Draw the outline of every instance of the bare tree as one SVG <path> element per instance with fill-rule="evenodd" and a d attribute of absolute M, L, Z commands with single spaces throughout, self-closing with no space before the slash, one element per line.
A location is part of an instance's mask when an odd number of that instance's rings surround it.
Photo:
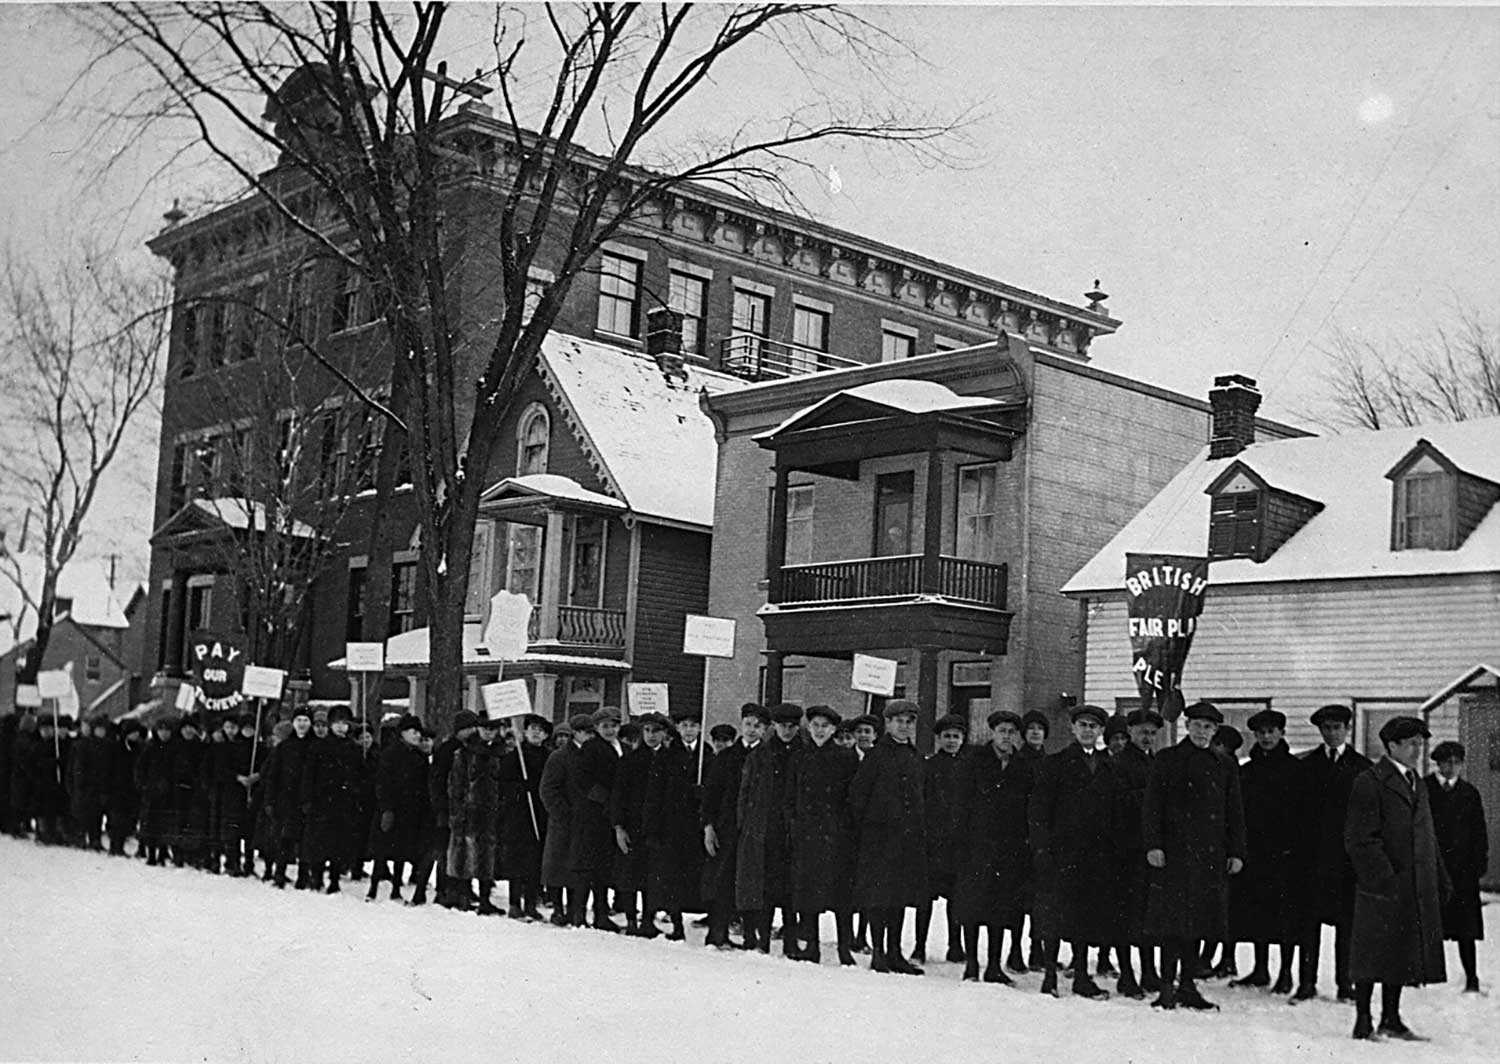
<path fill-rule="evenodd" d="M 1324 350 L 1329 364 L 1322 377 L 1329 396 L 1323 409 L 1309 412 L 1311 417 L 1331 427 L 1386 428 L 1500 415 L 1500 332 L 1472 309 L 1458 308 L 1452 325 L 1434 327 L 1423 340 L 1380 343 L 1339 330 Z"/>
<path fill-rule="evenodd" d="M 673 190 L 692 182 L 796 207 L 791 175 L 821 143 L 895 144 L 933 160 L 955 121 L 911 113 L 870 86 L 884 86 L 904 47 L 859 10 L 800 4 L 661 6 L 592 4 L 498 7 L 488 30 L 493 59 L 468 82 L 448 77 L 444 54 L 467 43 L 444 31 L 459 15 L 443 3 L 421 3 L 399 14 L 384 5 L 116 4 L 78 11 L 104 44 L 103 63 L 128 55 L 154 75 L 121 113 L 133 126 L 184 118 L 203 146 L 313 246 L 364 275 L 396 351 L 390 382 L 390 436 L 408 438 L 422 547 L 420 584 L 430 628 L 432 704 L 444 713 L 459 703 L 462 622 L 478 503 L 503 419 L 575 279 L 591 269 L 603 244 L 648 211 L 670 211 Z M 454 180 L 479 172 L 504 178 L 488 211 L 503 312 L 476 335 L 455 311 L 455 249 L 466 219 L 448 216 Z M 718 91 L 728 110 L 737 74 L 774 55 L 801 79 L 778 112 L 688 131 L 676 120 L 685 103 Z M 457 104 L 490 92 L 499 98 L 500 158 L 462 136 Z M 563 250 L 546 283 L 527 301 L 531 268 L 544 244 Z"/>
<path fill-rule="evenodd" d="M 111 259 L 97 252 L 79 251 L 46 271 L 14 260 L 5 263 L 0 311 L 5 356 L 0 367 L 0 422 L 8 444 L 0 452 L 0 575 L 16 587 L 25 612 L 35 615 L 34 643 L 17 683 L 34 683 L 53 629 L 59 575 L 75 555 L 86 535 L 85 525 L 101 485 L 155 391 L 166 346 L 167 286 L 164 278 L 132 276 Z M 27 557 L 39 558 L 39 574 L 26 564 Z"/>

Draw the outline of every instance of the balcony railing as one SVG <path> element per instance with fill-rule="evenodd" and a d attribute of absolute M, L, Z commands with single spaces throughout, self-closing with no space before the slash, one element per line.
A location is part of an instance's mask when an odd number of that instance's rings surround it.
<path fill-rule="evenodd" d="M 564 605 L 558 607 L 558 630 L 555 636 L 542 632 L 542 612 L 538 609 L 531 613 L 527 638 L 533 643 L 548 639 L 561 643 L 620 650 L 625 647 L 625 614 L 623 610 Z"/>
<path fill-rule="evenodd" d="M 897 556 L 785 566 L 781 569 L 779 593 L 773 593 L 773 601 L 783 604 L 796 604 L 904 598 L 922 594 L 935 594 L 958 601 L 970 602 L 997 609 L 1005 609 L 1008 583 L 1008 566 L 948 556 L 937 558 L 936 588 L 925 588 L 923 579 L 927 561 L 923 555 Z"/>
<path fill-rule="evenodd" d="M 754 381 L 784 378 L 858 366 L 863 363 L 813 349 L 749 334 L 740 333 L 719 340 L 722 369 L 726 372 Z"/>

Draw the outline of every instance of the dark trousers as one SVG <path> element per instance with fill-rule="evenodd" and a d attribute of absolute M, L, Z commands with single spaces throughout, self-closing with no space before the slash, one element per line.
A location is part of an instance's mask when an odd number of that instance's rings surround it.
<path fill-rule="evenodd" d="M 1335 926 L 1334 964 L 1336 989 L 1341 994 L 1348 994 L 1352 989 L 1349 972 L 1350 967 L 1351 931 L 1352 917 L 1346 919 L 1342 914 Z M 1322 925 L 1318 924 L 1308 930 L 1299 946 L 1299 984 L 1304 987 L 1316 988 L 1318 980 L 1322 933 Z"/>

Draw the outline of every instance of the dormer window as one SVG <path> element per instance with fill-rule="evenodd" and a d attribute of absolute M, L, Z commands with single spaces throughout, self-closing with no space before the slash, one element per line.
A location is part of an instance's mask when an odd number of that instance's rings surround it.
<path fill-rule="evenodd" d="M 1209 540 L 1209 558 L 1249 557 L 1258 559 L 1261 543 L 1262 516 L 1261 507 L 1262 494 L 1258 486 L 1241 472 L 1211 496 Z"/>
<path fill-rule="evenodd" d="M 1395 481 L 1395 527 L 1393 548 L 1397 550 L 1418 549 L 1444 550 L 1453 548 L 1455 478 L 1442 469 L 1430 456 L 1424 456 Z"/>

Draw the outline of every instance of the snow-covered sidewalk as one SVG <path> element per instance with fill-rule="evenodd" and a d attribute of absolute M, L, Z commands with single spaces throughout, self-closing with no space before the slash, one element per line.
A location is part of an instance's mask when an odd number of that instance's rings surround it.
<path fill-rule="evenodd" d="M 0 1060 L 357 1061 L 693 1062 L 746 1061 L 1152 1061 L 1377 1061 L 1383 1063 L 1500 1060 L 1500 997 L 1461 996 L 1458 982 L 1408 993 L 1407 1019 L 1429 1044 L 1353 1043 L 1351 1008 L 1322 999 L 1293 1008 L 1264 993 L 1205 986 L 1222 1013 L 1158 1013 L 1142 1002 L 1053 1000 L 1037 994 L 1038 976 L 1021 976 L 1017 989 L 959 982 L 959 965 L 933 964 L 921 979 L 838 968 L 829 948 L 822 967 L 701 948 L 701 929 L 686 944 L 639 940 L 391 903 L 365 903 L 359 888 L 335 897 L 272 889 L 260 884 L 0 838 Z M 1480 978 L 1500 978 L 1500 952 L 1493 937 L 1481 947 Z M 941 916 L 933 929 L 941 951 Z"/>

